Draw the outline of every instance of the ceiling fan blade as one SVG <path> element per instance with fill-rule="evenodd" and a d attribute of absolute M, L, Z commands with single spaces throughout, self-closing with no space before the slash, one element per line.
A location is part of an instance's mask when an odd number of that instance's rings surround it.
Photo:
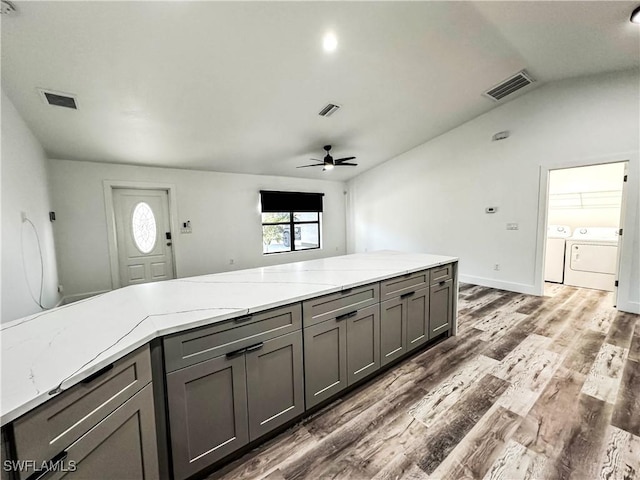
<path fill-rule="evenodd" d="M 357 157 L 355 157 L 351 156 L 353 157 L 348 157 L 337 159 L 335 161 L 336 164 L 355 159 Z"/>
<path fill-rule="evenodd" d="M 342 162 L 335 165 L 336 166 L 356 166 L 359 164 L 355 163 Z"/>
<path fill-rule="evenodd" d="M 314 159 L 316 158 L 310 158 L 311 161 L 321 162 L 324 163 L 324 160 Z"/>
<path fill-rule="evenodd" d="M 324 166 L 324 163 L 319 163 L 321 164 L 314 164 L 299 166 L 295 168 L 298 168 L 313 167 Z"/>

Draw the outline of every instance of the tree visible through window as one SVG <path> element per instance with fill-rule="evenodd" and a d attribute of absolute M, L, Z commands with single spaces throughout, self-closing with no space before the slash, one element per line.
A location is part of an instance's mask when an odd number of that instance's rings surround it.
<path fill-rule="evenodd" d="M 320 218 L 322 210 L 322 194 L 310 193 L 261 191 L 263 252 L 265 254 L 314 249 L 320 249 Z"/>

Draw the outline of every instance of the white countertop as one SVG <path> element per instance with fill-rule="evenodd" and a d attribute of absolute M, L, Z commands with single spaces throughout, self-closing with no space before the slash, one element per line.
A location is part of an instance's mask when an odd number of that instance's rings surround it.
<path fill-rule="evenodd" d="M 292 303 L 392 277 L 456 261 L 455 257 L 385 251 L 343 256 L 131 286 L 3 324 L 1 328 L 1 377 L 0 408 L 2 426 L 52 398 L 49 392 L 59 387 L 65 390 L 107 365 L 157 337 Z"/>

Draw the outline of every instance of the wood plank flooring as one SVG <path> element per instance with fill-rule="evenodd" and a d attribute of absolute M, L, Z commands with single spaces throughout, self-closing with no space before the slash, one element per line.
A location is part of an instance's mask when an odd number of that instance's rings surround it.
<path fill-rule="evenodd" d="M 215 473 L 210 479 L 412 479 L 416 480 L 439 479 L 519 480 L 530 479 L 601 479 L 640 480 L 640 316 L 615 311 L 610 293 L 548 284 L 543 298 L 463 284 L 459 296 L 459 334 L 399 365 Z"/>

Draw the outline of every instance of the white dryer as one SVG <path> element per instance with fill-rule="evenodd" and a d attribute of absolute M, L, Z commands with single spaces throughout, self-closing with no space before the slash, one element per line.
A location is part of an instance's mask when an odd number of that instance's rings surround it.
<path fill-rule="evenodd" d="M 575 229 L 573 235 L 566 240 L 566 254 L 564 283 L 568 285 L 610 291 L 614 291 L 618 251 L 618 229 L 611 227 L 581 227 Z"/>
<path fill-rule="evenodd" d="M 547 231 L 547 236 L 544 272 L 545 272 L 544 279 L 547 282 L 563 283 L 565 257 L 565 239 L 571 236 L 571 230 L 569 226 L 559 225 L 549 225 Z"/>

